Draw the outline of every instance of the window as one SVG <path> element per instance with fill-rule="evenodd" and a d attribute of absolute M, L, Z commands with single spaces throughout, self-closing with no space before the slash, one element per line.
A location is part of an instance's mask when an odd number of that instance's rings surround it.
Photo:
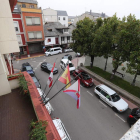
<path fill-rule="evenodd" d="M 64 32 L 68 32 L 68 29 L 64 29 Z"/>
<path fill-rule="evenodd" d="M 101 94 L 105 96 L 106 98 L 107 94 L 107 93 L 102 90 L 101 89 Z"/>
<path fill-rule="evenodd" d="M 40 31 L 36 31 L 38 32 L 28 32 L 28 35 L 29 39 L 42 39 L 42 32 Z"/>
<path fill-rule="evenodd" d="M 24 4 L 21 5 L 23 6 L 21 7 L 26 8 L 26 5 Z"/>
<path fill-rule="evenodd" d="M 42 32 L 36 32 L 36 35 L 37 39 L 41 39 L 42 37 Z"/>
<path fill-rule="evenodd" d="M 60 16 L 58 19 L 60 20 Z"/>
<path fill-rule="evenodd" d="M 67 40 L 70 40 L 70 37 L 68 35 Z"/>
<path fill-rule="evenodd" d="M 26 17 L 26 24 L 29 25 L 40 25 L 40 17 Z"/>
<path fill-rule="evenodd" d="M 95 89 L 100 92 L 102 90 L 98 87 Z"/>
<path fill-rule="evenodd" d="M 28 7 L 33 8 L 34 8 L 34 5 L 31 5 Z"/>
<path fill-rule="evenodd" d="M 23 43 L 22 42 L 21 35 L 17 35 L 17 40 L 19 44 L 19 45 Z"/>
<path fill-rule="evenodd" d="M 65 17 L 63 17 L 63 20 L 65 20 Z"/>
<path fill-rule="evenodd" d="M 51 42 L 51 39 L 49 37 L 47 42 Z"/>
<path fill-rule="evenodd" d="M 61 37 L 61 41 L 64 41 L 64 37 Z"/>
<path fill-rule="evenodd" d="M 15 32 L 16 31 L 18 34 L 20 32 L 19 27 L 18 21 L 14 21 Z"/>

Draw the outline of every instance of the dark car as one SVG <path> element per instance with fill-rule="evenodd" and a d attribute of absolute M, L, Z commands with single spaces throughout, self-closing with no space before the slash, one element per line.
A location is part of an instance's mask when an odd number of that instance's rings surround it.
<path fill-rule="evenodd" d="M 67 59 L 71 61 L 72 60 L 72 56 L 69 54 L 67 54 L 63 56 L 62 59 Z"/>
<path fill-rule="evenodd" d="M 127 121 L 130 127 L 139 119 L 140 119 L 140 108 L 136 108 L 132 109 L 132 110 L 129 116 L 128 115 Z"/>
<path fill-rule="evenodd" d="M 36 78 L 38 77 L 33 76 L 32 78 L 37 88 L 41 88 L 41 84 L 40 84 L 38 79 Z"/>
<path fill-rule="evenodd" d="M 80 79 L 80 82 L 82 84 L 82 86 L 89 87 L 93 86 L 95 84 L 93 83 L 93 79 L 86 73 L 84 71 L 81 70 L 77 70 L 73 72 L 73 76 L 76 77 L 78 75 L 78 77 L 76 79 Z M 79 75 L 78 74 L 79 74 Z"/>
<path fill-rule="evenodd" d="M 22 64 L 21 72 L 26 71 L 32 76 L 36 75 L 35 74 L 32 67 L 31 66 L 28 62 Z"/>
<path fill-rule="evenodd" d="M 40 67 L 41 67 L 42 70 L 48 73 L 50 73 L 53 67 L 53 65 L 49 63 L 45 62 L 43 62 Z M 58 69 L 55 67 L 54 66 L 53 74 L 57 74 L 58 73 Z"/>

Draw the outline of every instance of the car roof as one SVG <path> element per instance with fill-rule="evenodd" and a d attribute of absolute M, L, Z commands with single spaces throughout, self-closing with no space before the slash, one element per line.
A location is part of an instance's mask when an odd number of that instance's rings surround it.
<path fill-rule="evenodd" d="M 69 63 L 73 63 L 70 61 L 71 60 L 65 59 L 60 60 L 63 61 L 65 63 L 67 63 L 69 61 Z"/>
<path fill-rule="evenodd" d="M 115 91 L 105 85 L 102 84 L 97 87 L 100 87 L 104 90 L 110 95 L 114 95 L 112 94 L 117 93 Z"/>

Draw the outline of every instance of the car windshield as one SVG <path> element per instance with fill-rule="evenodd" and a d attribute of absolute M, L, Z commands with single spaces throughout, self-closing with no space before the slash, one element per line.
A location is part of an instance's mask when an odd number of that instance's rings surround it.
<path fill-rule="evenodd" d="M 88 75 L 83 75 L 84 80 L 87 80 L 92 78 L 87 74 Z"/>
<path fill-rule="evenodd" d="M 47 52 L 50 52 L 50 49 L 48 49 Z"/>
<path fill-rule="evenodd" d="M 63 59 L 68 59 L 68 56 L 64 56 Z"/>
<path fill-rule="evenodd" d="M 50 69 L 54 66 L 52 64 L 47 64 L 48 69 Z"/>
<path fill-rule="evenodd" d="M 73 64 L 71 63 L 69 63 L 69 67 L 73 67 Z"/>
<path fill-rule="evenodd" d="M 26 69 L 27 71 L 32 70 L 31 66 L 26 66 Z"/>
<path fill-rule="evenodd" d="M 112 95 L 111 96 L 111 97 L 114 103 L 115 102 L 116 102 L 120 100 L 120 96 L 116 93 Z"/>
<path fill-rule="evenodd" d="M 32 78 L 35 83 L 38 82 L 36 78 L 34 77 L 32 77 Z"/>

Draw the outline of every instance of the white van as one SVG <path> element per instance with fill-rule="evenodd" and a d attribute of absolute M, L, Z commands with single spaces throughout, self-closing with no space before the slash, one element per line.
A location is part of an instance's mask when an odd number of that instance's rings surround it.
<path fill-rule="evenodd" d="M 71 139 L 64 125 L 60 119 L 53 119 L 53 122 L 60 136 L 61 140 L 71 140 Z"/>
<path fill-rule="evenodd" d="M 61 68 L 64 70 L 65 70 L 68 64 L 68 60 L 69 62 L 69 68 L 71 75 L 73 72 L 74 70 L 75 72 L 75 68 L 71 61 L 67 59 L 62 59 L 60 63 Z"/>
<path fill-rule="evenodd" d="M 55 111 L 54 110 L 49 102 L 45 105 L 45 106 L 49 113 L 50 114 L 53 112 L 51 111 Z M 39 88 L 37 88 L 38 92 L 39 92 L 40 96 L 44 96 L 43 95 L 44 92 Z M 49 100 L 49 98 L 46 98 L 45 101 Z"/>
<path fill-rule="evenodd" d="M 45 52 L 46 56 L 50 56 L 56 54 L 62 53 L 62 48 L 61 47 L 57 47 L 55 48 L 51 48 L 49 49 Z"/>

